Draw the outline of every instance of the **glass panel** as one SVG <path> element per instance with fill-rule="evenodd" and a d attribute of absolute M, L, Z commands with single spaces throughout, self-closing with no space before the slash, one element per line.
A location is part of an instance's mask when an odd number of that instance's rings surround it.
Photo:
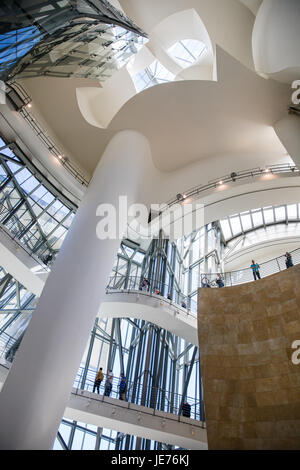
<path fill-rule="evenodd" d="M 39 186 L 39 181 L 33 176 L 30 177 L 30 178 L 24 181 L 21 185 L 22 189 L 27 193 L 31 192 L 38 184 Z"/>
<path fill-rule="evenodd" d="M 29 170 L 26 169 L 28 168 L 23 168 L 19 173 L 15 175 L 15 177 L 19 184 L 22 184 L 23 182 L 31 177 L 31 174 Z M 19 170 L 19 165 L 18 168 Z"/>
<path fill-rule="evenodd" d="M 277 222 L 280 221 L 285 220 L 286 218 L 285 207 L 276 207 L 275 210 L 275 217 Z"/>
<path fill-rule="evenodd" d="M 229 223 L 227 219 L 225 219 L 220 221 L 221 226 L 225 240 L 226 240 L 232 237 L 232 233 L 230 228 Z"/>
<path fill-rule="evenodd" d="M 293 205 L 288 205 L 287 208 L 288 219 L 296 219 L 297 217 L 297 204 L 291 204 Z"/>
<path fill-rule="evenodd" d="M 192 292 L 197 289 L 200 285 L 200 264 L 199 264 L 192 268 L 191 273 L 191 287 L 190 291 Z"/>
<path fill-rule="evenodd" d="M 145 89 L 152 86 L 162 83 L 172 81 L 176 76 L 170 72 L 161 64 L 156 60 L 149 66 L 146 69 L 132 77 L 132 79 L 136 88 L 137 92 L 140 92 Z"/>
<path fill-rule="evenodd" d="M 237 216 L 235 217 L 230 217 L 230 222 L 232 229 L 233 236 L 234 235 L 236 235 L 242 232 L 242 229 L 239 217 Z"/>
<path fill-rule="evenodd" d="M 260 211 L 252 212 L 252 217 L 254 226 L 259 226 L 263 225 L 263 219 L 261 209 Z"/>
<path fill-rule="evenodd" d="M 248 212 L 247 214 L 241 215 L 242 226 L 244 231 L 246 231 L 252 228 L 252 223 L 251 218 Z"/>
<path fill-rule="evenodd" d="M 185 68 L 190 66 L 197 61 L 207 48 L 204 43 L 200 41 L 192 39 L 186 39 L 175 43 L 175 44 L 168 49 L 169 54 L 181 67 Z"/>
<path fill-rule="evenodd" d="M 266 224 L 270 224 L 274 222 L 274 216 L 273 209 L 272 207 L 270 208 L 264 208 L 263 210 L 265 222 Z"/>

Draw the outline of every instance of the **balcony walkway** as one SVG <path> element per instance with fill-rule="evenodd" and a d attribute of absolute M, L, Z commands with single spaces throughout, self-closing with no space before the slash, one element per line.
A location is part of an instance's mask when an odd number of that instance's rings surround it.
<path fill-rule="evenodd" d="M 78 388 L 73 388 L 70 397 L 69 402 L 64 414 L 65 418 L 90 424 L 114 430 L 121 433 L 128 434 L 193 450 L 207 450 L 207 435 L 204 422 L 184 417 L 183 416 L 132 403 L 114 398 L 96 394 L 86 390 L 82 390 Z M 9 371 L 10 363 L 0 358 L 0 391 Z"/>

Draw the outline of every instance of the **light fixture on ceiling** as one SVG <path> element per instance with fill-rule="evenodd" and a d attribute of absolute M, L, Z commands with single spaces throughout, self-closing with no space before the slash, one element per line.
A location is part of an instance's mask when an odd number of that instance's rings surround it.
<path fill-rule="evenodd" d="M 236 181 L 237 173 L 233 172 L 232 172 L 230 176 L 231 176 L 232 181 L 235 182 Z"/>
<path fill-rule="evenodd" d="M 184 201 L 182 200 L 186 199 L 186 195 L 184 194 L 179 193 L 176 195 L 176 199 L 179 201 Z"/>

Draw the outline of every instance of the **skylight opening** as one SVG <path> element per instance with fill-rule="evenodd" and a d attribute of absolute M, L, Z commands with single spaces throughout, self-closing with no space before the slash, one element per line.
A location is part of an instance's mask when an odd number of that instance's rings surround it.
<path fill-rule="evenodd" d="M 175 75 L 170 72 L 156 59 L 152 64 L 147 67 L 142 71 L 132 77 L 132 79 L 136 88 L 137 92 L 140 92 L 147 88 L 160 84 L 169 82 L 174 80 Z"/>
<path fill-rule="evenodd" d="M 168 49 L 168 53 L 172 58 L 175 61 L 183 68 L 189 67 L 198 61 L 203 54 L 206 50 L 206 45 L 202 42 L 198 40 L 192 39 L 187 39 L 176 42 Z"/>

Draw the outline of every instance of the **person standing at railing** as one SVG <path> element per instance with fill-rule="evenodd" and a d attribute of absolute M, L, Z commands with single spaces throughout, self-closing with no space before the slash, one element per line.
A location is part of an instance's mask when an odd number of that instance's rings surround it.
<path fill-rule="evenodd" d="M 172 301 L 172 298 L 170 293 L 167 294 L 167 299 L 171 301 Z"/>
<path fill-rule="evenodd" d="M 286 264 L 286 268 L 292 267 L 293 265 L 292 257 L 290 253 L 288 252 L 287 251 L 285 255 L 286 259 L 285 264 Z"/>
<path fill-rule="evenodd" d="M 201 287 L 206 288 L 210 288 L 210 286 L 211 288 L 210 283 L 207 277 L 204 277 L 202 278 Z"/>
<path fill-rule="evenodd" d="M 186 310 L 187 307 L 186 302 L 183 300 L 181 303 L 181 307 L 185 308 Z"/>
<path fill-rule="evenodd" d="M 191 407 L 189 403 L 185 402 L 184 402 L 182 406 L 182 414 L 185 418 L 186 417 L 190 418 L 191 412 Z"/>
<path fill-rule="evenodd" d="M 143 278 L 143 279 L 140 285 L 140 290 L 144 291 L 148 291 L 149 290 L 149 286 L 150 284 L 147 278 Z"/>
<path fill-rule="evenodd" d="M 102 367 L 101 367 L 98 372 L 96 376 L 93 388 L 93 394 L 97 388 L 98 395 L 100 392 L 100 386 L 104 376 L 102 371 Z"/>
<path fill-rule="evenodd" d="M 119 392 L 119 399 L 121 400 L 125 400 L 126 390 L 127 384 L 127 380 L 123 372 L 120 375 Z"/>
<path fill-rule="evenodd" d="M 218 276 L 216 280 L 215 281 L 219 288 L 225 287 L 224 286 L 224 284 L 221 274 L 216 275 Z"/>
<path fill-rule="evenodd" d="M 252 269 L 254 280 L 259 279 L 261 279 L 260 273 L 259 268 L 260 270 L 260 266 L 256 263 L 254 262 L 256 261 L 252 260 L 252 263 L 250 267 Z"/>
<path fill-rule="evenodd" d="M 113 373 L 111 369 L 108 372 L 105 384 L 105 388 L 104 395 L 109 397 L 112 390 L 113 374 Z"/>
<path fill-rule="evenodd" d="M 46 266 L 48 266 L 49 262 L 50 264 L 53 258 L 53 256 L 50 252 L 44 259 L 43 261 Z"/>

